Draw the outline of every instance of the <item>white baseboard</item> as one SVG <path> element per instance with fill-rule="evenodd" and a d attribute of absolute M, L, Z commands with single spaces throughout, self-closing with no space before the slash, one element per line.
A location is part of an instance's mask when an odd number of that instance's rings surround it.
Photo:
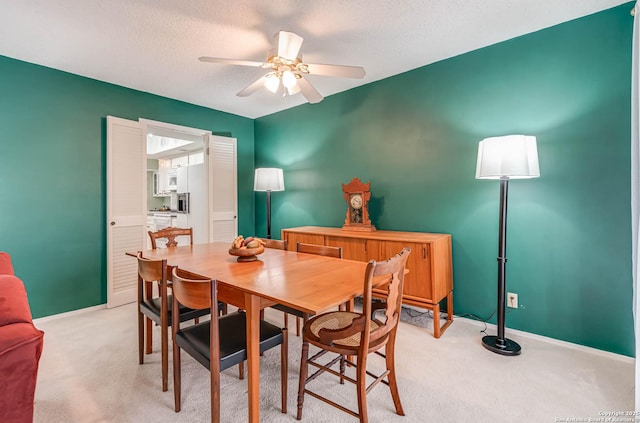
<path fill-rule="evenodd" d="M 34 319 L 33 322 L 37 327 L 37 323 L 50 321 L 58 319 L 63 317 L 67 317 L 73 315 L 75 315 L 106 308 L 106 304 L 102 304 L 98 305 L 80 309 L 71 311 L 52 315 L 40 318 Z"/>
<path fill-rule="evenodd" d="M 548 343 L 575 350 L 586 352 L 608 358 L 631 364 L 635 363 L 635 358 L 602 350 L 595 348 L 543 336 L 506 327 L 510 333 L 518 336 Z M 482 326 L 486 325 L 488 329 L 497 330 L 496 325 L 468 318 L 460 317 L 454 315 L 454 325 L 456 320 L 461 320 L 467 323 L 478 326 Z"/>

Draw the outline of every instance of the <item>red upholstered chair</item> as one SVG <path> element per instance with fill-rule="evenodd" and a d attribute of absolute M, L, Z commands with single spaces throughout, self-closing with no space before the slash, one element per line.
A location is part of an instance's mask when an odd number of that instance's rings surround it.
<path fill-rule="evenodd" d="M 43 346 L 43 332 L 34 327 L 25 288 L 21 280 L 14 275 L 13 268 L 9 254 L 0 251 L 0 422 L 24 423 L 33 421 L 33 408 L 38 366 Z"/>
<path fill-rule="evenodd" d="M 0 252 L 0 275 L 14 275 L 14 270 L 12 265 L 11 258 L 9 254 L 5 252 Z"/>

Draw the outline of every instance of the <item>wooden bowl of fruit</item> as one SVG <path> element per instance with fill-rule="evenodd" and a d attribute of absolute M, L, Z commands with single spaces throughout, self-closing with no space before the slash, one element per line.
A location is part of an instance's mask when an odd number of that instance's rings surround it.
<path fill-rule="evenodd" d="M 238 257 L 237 262 L 249 262 L 257 260 L 257 255 L 264 253 L 264 241 L 258 238 L 250 237 L 245 238 L 241 235 L 236 237 L 229 250 L 229 254 Z"/>

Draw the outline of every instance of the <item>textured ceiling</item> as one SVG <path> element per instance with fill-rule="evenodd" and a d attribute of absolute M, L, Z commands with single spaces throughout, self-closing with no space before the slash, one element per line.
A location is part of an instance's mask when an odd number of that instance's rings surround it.
<path fill-rule="evenodd" d="M 324 97 L 429 64 L 453 56 L 625 3 L 619 0 L 318 0 L 311 1 L 295 0 L 250 1 L 244 0 L 0 0 L 0 54 L 13 58 L 251 118 L 256 118 L 307 102 L 300 94 L 284 98 L 263 90 L 242 99 L 235 94 L 265 73 L 265 69 L 204 63 L 197 61 L 201 55 L 263 62 L 271 46 L 273 34 L 280 30 L 292 31 L 304 37 L 302 52 L 304 62 L 361 66 L 368 72 L 363 80 L 310 75 L 306 77 Z"/>

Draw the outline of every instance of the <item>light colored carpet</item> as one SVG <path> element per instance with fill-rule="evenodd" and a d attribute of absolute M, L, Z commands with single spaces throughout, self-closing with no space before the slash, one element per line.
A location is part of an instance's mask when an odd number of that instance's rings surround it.
<path fill-rule="evenodd" d="M 367 397 L 371 422 L 421 423 L 426 422 L 554 422 L 603 417 L 601 413 L 634 410 L 634 363 L 631 359 L 563 345 L 507 331 L 507 336 L 520 343 L 524 351 L 520 357 L 504 357 L 488 351 L 481 346 L 482 326 L 465 319 L 457 318 L 439 340 L 432 337 L 432 320 L 423 316 L 412 318 L 404 311 L 397 346 L 397 367 L 400 393 L 406 416 L 396 416 L 388 388 L 380 383 Z M 169 391 L 162 393 L 158 327 L 154 335 L 154 353 L 146 356 L 145 365 L 138 365 L 135 304 L 112 309 L 95 309 L 54 318 L 36 320 L 36 326 L 45 331 L 44 350 L 40 364 L 35 401 L 35 422 L 49 423 L 90 422 L 205 422 L 210 420 L 209 382 L 207 370 L 183 352 L 182 412 L 173 412 L 173 384 L 170 376 Z M 295 422 L 300 340 L 293 332 L 290 337 L 288 414 L 280 413 L 279 347 L 269 351 L 261 360 L 261 422 Z M 246 381 L 237 379 L 237 367 L 223 372 L 221 396 L 222 422 L 246 422 Z M 350 422 L 356 419 L 307 395 L 302 422 Z M 355 390 L 352 384 L 338 385 L 337 379 L 324 376 L 313 382 L 316 389 L 333 395 L 355 409 Z M 282 322 L 282 313 L 267 309 L 267 319 L 277 324 Z M 383 366 L 381 360 L 371 358 L 372 368 Z"/>

